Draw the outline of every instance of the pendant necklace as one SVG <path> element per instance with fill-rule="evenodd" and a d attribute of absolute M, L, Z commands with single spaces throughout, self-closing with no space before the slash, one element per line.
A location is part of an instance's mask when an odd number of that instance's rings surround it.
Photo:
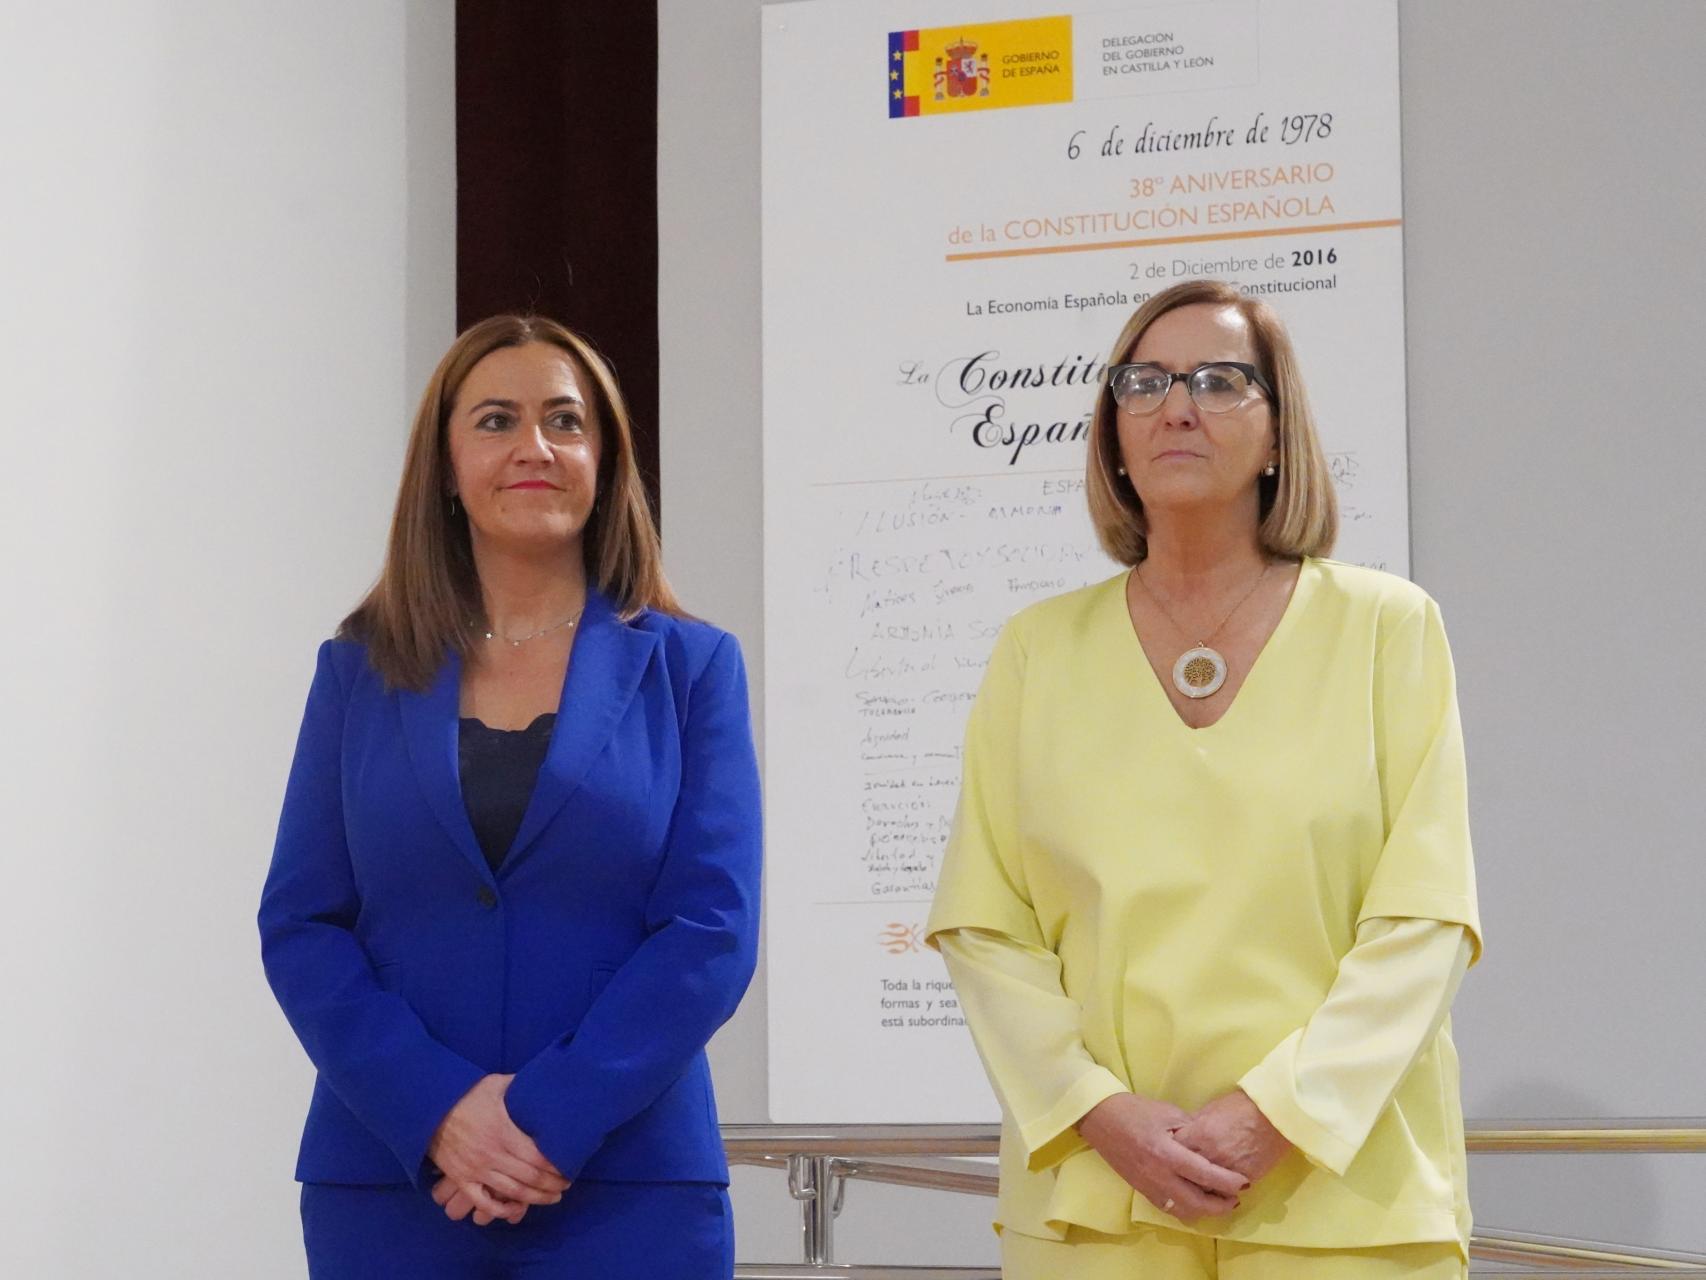
<path fill-rule="evenodd" d="M 1224 656 L 1210 644 L 1266 577 L 1271 565 L 1270 561 L 1257 576 L 1249 588 L 1223 617 L 1216 628 L 1179 656 L 1173 667 L 1172 678 L 1174 686 L 1185 696 L 1192 699 L 1206 698 L 1219 691 L 1224 684 L 1228 669 Z M 1132 572 L 1144 591 L 1158 606 L 1180 634 L 1192 634 L 1181 626 L 1166 605 L 1144 582 L 1140 566 Z"/>
<path fill-rule="evenodd" d="M 517 648 L 523 643 L 566 627 L 572 628 L 578 621 L 582 611 L 578 610 L 567 618 L 534 632 L 518 637 L 503 635 L 490 630 L 481 630 L 486 641 L 501 640 Z"/>

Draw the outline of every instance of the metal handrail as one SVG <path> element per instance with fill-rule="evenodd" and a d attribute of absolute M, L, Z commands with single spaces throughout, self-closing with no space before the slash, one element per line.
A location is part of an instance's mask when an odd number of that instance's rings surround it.
<path fill-rule="evenodd" d="M 1566 1267 L 1572 1275 L 1580 1273 L 1578 1269 L 1615 1267 L 1644 1271 L 1663 1271 L 1667 1274 L 1706 1275 L 1706 1254 L 1654 1249 L 1491 1228 L 1486 1228 L 1472 1235 L 1471 1256 L 1485 1261 L 1527 1263 L 1550 1262 L 1555 1268 Z"/>
<path fill-rule="evenodd" d="M 986 1267 L 954 1267 L 877 1264 L 737 1264 L 734 1280 L 824 1280 L 827 1276 L 839 1280 L 1002 1280 L 998 1269 Z M 1627 1273 L 1621 1273 L 1623 1280 L 1627 1280 Z"/>
<path fill-rule="evenodd" d="M 1469 1153 L 1500 1154 L 1555 1152 L 1615 1154 L 1706 1154 L 1706 1117 L 1675 1117 L 1671 1118 L 1614 1118 L 1583 1120 L 1483 1120 L 1466 1122 L 1466 1143 Z"/>
<path fill-rule="evenodd" d="M 995 1157 L 998 1150 L 999 1126 L 988 1124 L 910 1124 L 906 1125 L 836 1124 L 807 1126 L 768 1124 L 726 1124 L 722 1126 L 723 1143 L 731 1161 L 751 1155 L 792 1156 L 917 1156 L 972 1155 Z"/>
<path fill-rule="evenodd" d="M 992 1266 L 893 1266 L 882 1263 L 826 1263 L 816 1266 L 805 1263 L 739 1263 L 735 1268 L 735 1280 L 1001 1280 L 1001 1270 Z M 1572 1280 L 1630 1280 L 1642 1273 L 1619 1268 L 1615 1270 L 1563 1271 L 1550 1267 L 1543 1270 L 1501 1270 L 1483 1273 L 1498 1280 L 1557 1280 L 1565 1275 Z M 1664 1271 L 1666 1277 L 1704 1277 L 1706 1270 Z M 1471 1271 L 1471 1275 L 1484 1275 L 1479 1271 Z"/>
<path fill-rule="evenodd" d="M 998 1191 L 998 1175 L 994 1167 L 986 1161 L 961 1157 L 910 1157 L 888 1160 L 850 1159 L 833 1157 L 837 1173 L 848 1179 L 949 1191 L 993 1197 Z"/>
<path fill-rule="evenodd" d="M 884 1264 L 811 1264 L 807 1263 L 751 1264 L 737 1264 L 734 1280 L 1001 1280 L 999 1268 Z M 1565 1264 L 1517 1269 L 1502 1267 L 1496 1271 L 1472 1270 L 1471 1275 L 1484 1275 L 1502 1280 L 1605 1280 L 1630 1280 L 1643 1275 L 1662 1276 L 1669 1280 L 1681 1280 L 1706 1276 L 1706 1268 L 1687 1267 L 1654 1271 L 1648 1265 L 1580 1268 Z"/>
<path fill-rule="evenodd" d="M 899 1156 L 996 1156 L 1000 1129 L 994 1124 L 933 1124 L 899 1125 L 850 1124 L 810 1125 L 730 1124 L 722 1127 L 725 1148 L 731 1159 L 755 1155 Z M 1465 1122 L 1467 1151 L 1476 1154 L 1510 1154 L 1566 1151 L 1580 1153 L 1706 1153 L 1706 1117 L 1679 1118 L 1599 1118 L 1588 1120 L 1534 1120 L 1492 1119 Z"/>
<path fill-rule="evenodd" d="M 931 1280 L 999 1280 L 998 1272 L 983 1268 L 835 1264 L 831 1260 L 833 1230 L 848 1180 L 860 1180 L 988 1196 L 996 1195 L 998 1175 L 987 1161 L 998 1153 L 999 1127 L 992 1125 L 891 1125 L 847 1124 L 808 1126 L 772 1125 L 724 1125 L 722 1132 L 729 1163 L 787 1169 L 790 1194 L 801 1203 L 805 1264 L 742 1264 L 736 1280 Z M 1466 1123 L 1466 1147 L 1471 1153 L 1499 1154 L 1554 1152 L 1614 1154 L 1649 1153 L 1706 1153 L 1706 1118 L 1611 1118 L 1586 1120 L 1485 1120 Z M 1671 1276 L 1706 1277 L 1706 1255 L 1486 1228 L 1472 1237 L 1471 1254 L 1476 1260 L 1535 1265 L 1542 1270 L 1498 1272 L 1502 1278 L 1571 1276 L 1578 1280 L 1658 1272 Z"/>
<path fill-rule="evenodd" d="M 1566 1266 L 1574 1273 L 1577 1268 L 1610 1266 L 1646 1270 L 1655 1269 L 1706 1276 L 1706 1254 L 1649 1249 L 1600 1241 L 1560 1237 L 1490 1227 L 1474 1233 L 1471 1244 L 1472 1257 L 1485 1261 L 1524 1263 L 1550 1263 L 1554 1268 Z M 998 1174 L 982 1161 L 955 1157 L 915 1157 L 886 1160 L 828 1158 L 830 1179 L 858 1180 L 994 1197 L 998 1188 Z M 746 1159 L 769 1161 L 761 1156 Z"/>

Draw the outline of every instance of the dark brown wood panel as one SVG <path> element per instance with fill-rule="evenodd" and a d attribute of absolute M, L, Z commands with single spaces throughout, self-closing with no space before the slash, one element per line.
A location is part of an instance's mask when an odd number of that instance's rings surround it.
<path fill-rule="evenodd" d="M 655 3 L 614 0 L 458 0 L 456 11 L 457 247 L 457 328 L 495 313 L 527 310 L 551 316 L 587 335 L 612 362 L 633 412 L 640 463 L 656 510 L 658 383 L 656 150 L 657 16 Z"/>

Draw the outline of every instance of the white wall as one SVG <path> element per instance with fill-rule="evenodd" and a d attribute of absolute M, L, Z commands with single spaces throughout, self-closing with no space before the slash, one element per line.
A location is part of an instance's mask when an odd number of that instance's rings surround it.
<path fill-rule="evenodd" d="M 1471 1116 L 1706 1114 L 1706 1023 L 1697 1012 L 1706 966 L 1697 906 L 1706 895 L 1701 768 L 1706 759 L 1706 665 L 1699 660 L 1706 448 L 1695 391 L 1706 289 L 1706 179 L 1692 156 L 1706 100 L 1696 69 L 1706 51 L 1706 7 L 1695 0 L 1400 0 L 1414 575 L 1442 600 L 1458 651 L 1489 955 L 1465 986 L 1457 1018 Z M 660 245 L 663 515 L 670 570 L 690 605 L 737 631 L 758 667 L 762 600 L 759 511 L 759 0 L 660 0 Z M 1698 1205 L 1706 1194 L 1706 1158 L 1479 1157 L 1471 1163 L 1478 1219 L 1493 1225 L 1706 1251 Z M 857 1185 L 850 1189 L 838 1259 L 976 1263 L 994 1259 L 986 1201 Z M 763 973 L 744 1009 L 714 1047 L 725 1119 L 765 1120 Z M 798 1259 L 797 1217 L 776 1174 L 741 1170 L 735 1188 L 744 1259 Z"/>
<path fill-rule="evenodd" d="M 0 708 L 0 858 L 7 884 L 1 900 L 0 1274 L 28 1278 L 295 1277 L 303 1274 L 291 1167 L 311 1074 L 261 977 L 253 918 L 315 647 L 376 572 L 408 418 L 427 370 L 454 332 L 453 7 L 449 0 L 222 0 L 84 0 L 76 5 L 0 0 L 0 601 Z"/>
<path fill-rule="evenodd" d="M 1472 1116 L 1706 1115 L 1706 1021 L 1699 1013 L 1706 969 L 1699 905 L 1706 896 L 1706 665 L 1699 660 L 1706 578 L 1706 450 L 1695 374 L 1658 373 L 1674 359 L 1690 365 L 1706 334 L 1706 175 L 1684 156 L 1706 113 L 1706 5 L 1684 0 L 1619 5 L 1583 0 L 1406 0 L 1401 11 L 1413 542 L 1415 576 L 1441 598 L 1458 655 L 1489 959 L 1466 983 L 1456 1022 L 1465 1057 L 1465 1106 Z M 1474 1164 L 1476 1212 L 1484 1222 L 1706 1251 L 1706 1157 L 1487 1158 Z"/>

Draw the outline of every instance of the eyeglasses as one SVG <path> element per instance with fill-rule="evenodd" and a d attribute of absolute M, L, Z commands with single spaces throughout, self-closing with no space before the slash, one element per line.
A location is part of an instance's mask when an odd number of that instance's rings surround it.
<path fill-rule="evenodd" d="M 1264 392 L 1277 409 L 1277 400 L 1271 387 L 1253 365 L 1240 362 L 1221 362 L 1205 363 L 1186 373 L 1174 373 L 1154 363 L 1120 363 L 1109 367 L 1107 375 L 1110 390 L 1121 409 L 1136 414 L 1149 414 L 1160 408 L 1175 381 L 1184 383 L 1191 400 L 1204 412 L 1225 413 L 1245 403 L 1252 383 Z"/>

